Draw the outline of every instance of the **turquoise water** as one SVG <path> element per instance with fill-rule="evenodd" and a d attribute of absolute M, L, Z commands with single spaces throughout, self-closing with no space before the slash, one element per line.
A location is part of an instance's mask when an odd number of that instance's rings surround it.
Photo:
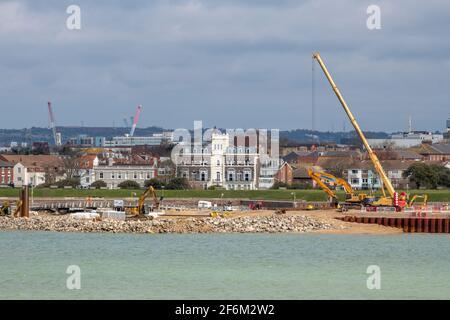
<path fill-rule="evenodd" d="M 183 235 L 173 234 L 155 235 L 56 233 L 48 232 L 0 232 L 0 299 L 178 299 L 379 299 L 383 298 L 416 299 L 450 299 L 450 239 L 449 235 L 409 234 L 372 236 L 364 235 L 274 234 L 205 234 Z M 68 290 L 66 286 L 66 270 L 69 265 L 78 265 L 81 270 L 81 290 Z M 381 290 L 367 290 L 366 281 L 369 276 L 366 272 L 368 265 L 378 265 L 381 270 Z"/>

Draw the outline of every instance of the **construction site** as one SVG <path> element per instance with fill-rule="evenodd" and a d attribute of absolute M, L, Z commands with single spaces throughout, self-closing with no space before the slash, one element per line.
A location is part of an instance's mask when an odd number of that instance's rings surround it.
<path fill-rule="evenodd" d="M 296 217 L 304 219 L 316 219 L 317 223 L 323 226 L 322 231 L 332 229 L 362 232 L 381 231 L 380 226 L 398 229 L 404 232 L 450 233 L 450 206 L 446 203 L 428 203 L 428 194 L 409 195 L 406 191 L 398 192 L 385 171 L 376 153 L 372 148 L 334 81 L 319 53 L 313 53 L 313 59 L 318 63 L 365 149 L 372 165 L 381 181 L 381 195 L 371 191 L 365 192 L 354 190 L 347 180 L 327 172 L 308 169 L 307 174 L 311 179 L 328 197 L 328 202 L 288 201 L 229 199 L 212 199 L 208 202 L 204 199 L 166 199 L 158 197 L 153 186 L 149 186 L 138 196 L 121 199 L 105 199 L 91 198 L 83 199 L 72 197 L 61 200 L 36 198 L 30 202 L 30 190 L 28 184 L 22 187 L 20 199 L 5 198 L 0 212 L 4 219 L 11 219 L 5 224 L 11 227 L 16 219 L 31 219 L 44 216 L 82 220 L 94 224 L 104 221 L 155 221 L 174 221 L 182 225 L 191 219 L 196 223 L 202 219 L 213 221 L 235 221 L 246 217 L 251 219 L 272 217 L 276 220 L 295 221 Z M 290 228 L 288 224 L 279 229 L 252 228 L 251 224 L 242 229 L 225 229 L 231 232 L 260 232 L 264 229 L 268 232 L 311 231 L 316 229 L 307 229 Z M 55 146 L 61 146 L 61 135 L 57 132 L 51 102 L 47 104 Z M 121 145 L 131 144 L 142 107 L 138 105 L 129 133 L 122 138 L 130 141 L 117 143 Z M 345 201 L 340 201 L 336 193 L 337 187 L 345 191 Z M 215 230 L 210 228 L 186 228 L 191 231 L 204 232 Z M 357 224 L 372 225 L 361 229 Z M 175 228 L 176 232 L 182 232 L 183 228 Z M 128 119 L 124 118 L 125 125 L 129 126 Z"/>

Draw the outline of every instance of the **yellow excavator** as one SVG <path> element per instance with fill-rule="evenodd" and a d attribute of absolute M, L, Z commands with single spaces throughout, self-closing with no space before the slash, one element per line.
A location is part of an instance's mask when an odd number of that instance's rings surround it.
<path fill-rule="evenodd" d="M 133 216 L 143 215 L 146 214 L 145 201 L 148 196 L 151 195 L 153 199 L 153 203 L 152 210 L 158 210 L 160 205 L 160 201 L 157 196 L 156 192 L 153 186 L 149 186 L 139 197 L 137 206 L 135 207 L 126 208 L 126 213 Z"/>
<path fill-rule="evenodd" d="M 316 183 L 319 186 L 329 195 L 332 206 L 337 207 L 339 206 L 339 202 L 338 198 L 336 194 L 325 182 L 331 182 L 337 186 L 342 186 L 345 192 L 346 196 L 344 205 L 349 206 L 364 206 L 369 205 L 376 199 L 371 195 L 363 193 L 356 194 L 350 185 L 345 179 L 339 178 L 329 173 L 321 171 L 313 171 L 312 169 L 308 169 L 308 174 Z"/>
<path fill-rule="evenodd" d="M 5 201 L 0 208 L 0 215 L 9 215 L 10 213 L 10 206 L 9 201 Z"/>
<path fill-rule="evenodd" d="M 319 53 L 317 52 L 313 54 L 313 58 L 317 61 L 325 75 L 338 99 L 347 115 L 354 128 L 362 142 L 376 171 L 382 182 L 382 188 L 383 196 L 374 199 L 371 205 L 376 206 L 382 206 L 395 207 L 397 211 L 401 211 L 404 207 L 408 206 L 407 200 L 409 196 L 404 192 L 398 194 L 395 190 L 391 182 L 385 172 L 377 156 L 369 144 L 362 131 L 339 90 L 327 69 Z M 385 188 L 387 189 L 388 195 L 386 195 Z"/>

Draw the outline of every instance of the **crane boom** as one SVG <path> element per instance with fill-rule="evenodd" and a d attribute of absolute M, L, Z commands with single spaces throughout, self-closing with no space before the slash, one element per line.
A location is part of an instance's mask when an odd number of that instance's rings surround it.
<path fill-rule="evenodd" d="M 132 137 L 134 134 L 135 129 L 142 109 L 142 105 L 138 105 L 136 111 L 130 133 L 130 137 Z"/>
<path fill-rule="evenodd" d="M 50 100 L 48 103 L 48 109 L 50 121 L 50 127 L 52 130 L 52 132 L 54 140 L 55 145 L 58 145 L 58 141 L 56 129 L 54 116 Z"/>
<path fill-rule="evenodd" d="M 323 61 L 319 53 L 317 52 L 313 54 L 313 59 L 315 59 L 319 64 L 330 84 L 333 90 L 345 111 L 352 124 L 364 145 L 373 164 L 376 171 L 380 177 L 390 196 L 394 198 L 396 192 L 392 184 L 381 165 L 380 161 L 375 153 L 372 149 L 359 126 L 355 118 L 346 103 L 343 97 L 338 88 L 334 82 Z"/>

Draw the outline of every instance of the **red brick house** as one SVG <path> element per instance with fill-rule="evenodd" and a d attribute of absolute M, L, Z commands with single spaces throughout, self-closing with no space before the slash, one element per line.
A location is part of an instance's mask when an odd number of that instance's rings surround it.
<path fill-rule="evenodd" d="M 14 178 L 14 164 L 7 161 L 4 161 L 0 160 L 0 185 L 8 185 L 13 184 Z"/>

